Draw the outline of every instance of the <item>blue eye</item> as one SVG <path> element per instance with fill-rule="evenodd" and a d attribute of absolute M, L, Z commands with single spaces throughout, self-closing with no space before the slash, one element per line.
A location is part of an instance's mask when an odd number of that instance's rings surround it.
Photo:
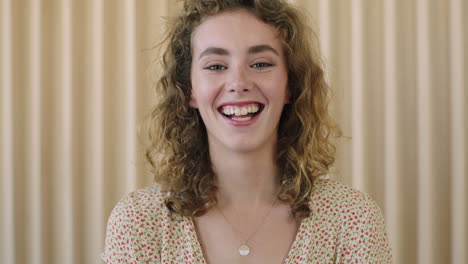
<path fill-rule="evenodd" d="M 261 63 L 256 63 L 251 66 L 251 67 L 255 68 L 259 68 L 270 67 L 274 65 L 270 63 L 260 62 Z"/>
<path fill-rule="evenodd" d="M 218 64 L 214 64 L 216 65 L 210 65 L 204 68 L 204 69 L 208 70 L 212 70 L 216 71 L 225 70 L 226 68 L 225 66 Z"/>

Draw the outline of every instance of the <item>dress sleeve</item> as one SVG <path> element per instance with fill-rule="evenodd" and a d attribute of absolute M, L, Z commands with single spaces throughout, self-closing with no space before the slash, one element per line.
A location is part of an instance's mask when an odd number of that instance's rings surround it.
<path fill-rule="evenodd" d="M 357 204 L 354 210 L 347 219 L 343 221 L 341 236 L 341 242 L 337 250 L 337 259 L 336 263 L 353 263 L 386 264 L 392 263 L 392 258 L 391 251 L 388 239 L 386 227 L 382 213 L 376 202 L 366 195 L 362 204 Z"/>
<path fill-rule="evenodd" d="M 105 245 L 105 249 L 100 258 L 106 263 L 111 264 L 136 264 L 138 261 L 135 255 L 136 251 L 135 250 L 138 243 L 139 236 L 137 234 L 135 219 L 135 210 L 132 195 L 130 195 L 118 203 L 113 210 L 109 218 L 107 226 Z"/>

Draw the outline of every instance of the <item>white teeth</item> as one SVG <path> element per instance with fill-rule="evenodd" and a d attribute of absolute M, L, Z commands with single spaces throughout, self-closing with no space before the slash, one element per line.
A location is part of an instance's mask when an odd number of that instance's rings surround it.
<path fill-rule="evenodd" d="M 239 121 L 246 121 L 251 119 L 253 117 L 248 116 L 246 117 L 232 117 L 232 120 Z"/>
<path fill-rule="evenodd" d="M 228 115 L 233 115 L 235 113 L 234 108 L 230 106 L 225 106 L 227 107 L 223 107 L 222 110 L 223 114 Z"/>
<path fill-rule="evenodd" d="M 250 104 L 241 107 L 233 106 L 223 106 L 221 111 L 222 111 L 223 114 L 228 115 L 233 115 L 237 116 L 246 115 L 249 113 L 255 113 L 259 111 L 259 107 L 258 104 Z"/>
<path fill-rule="evenodd" d="M 248 107 L 243 107 L 245 108 L 241 108 L 241 115 L 247 115 L 248 111 Z"/>
<path fill-rule="evenodd" d="M 255 113 L 259 111 L 259 106 L 256 104 L 255 104 L 251 106 L 251 110 L 248 112 L 252 113 Z"/>

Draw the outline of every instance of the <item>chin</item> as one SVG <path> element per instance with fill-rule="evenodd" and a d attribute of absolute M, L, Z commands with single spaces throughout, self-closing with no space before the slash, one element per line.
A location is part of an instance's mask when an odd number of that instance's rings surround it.
<path fill-rule="evenodd" d="M 245 138 L 241 138 L 234 140 L 229 140 L 225 146 L 233 152 L 235 152 L 245 154 L 250 153 L 267 150 L 267 149 L 271 149 L 269 140 L 265 139 L 261 140 L 261 139 L 252 138 L 252 137 L 247 139 Z"/>

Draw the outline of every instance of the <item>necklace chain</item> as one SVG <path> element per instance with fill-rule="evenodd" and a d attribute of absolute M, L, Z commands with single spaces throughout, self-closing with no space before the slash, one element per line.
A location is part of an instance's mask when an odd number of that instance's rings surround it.
<path fill-rule="evenodd" d="M 250 249 L 247 245 L 248 241 L 256 234 L 263 225 L 266 220 L 267 216 L 269 215 L 271 211 L 278 199 L 275 199 L 269 209 L 262 218 L 261 222 L 257 225 L 257 227 L 254 232 L 249 235 L 246 240 L 242 240 L 242 244 L 240 248 L 240 253 L 241 255 L 245 255 L 249 254 L 250 250 Z M 221 214 L 227 223 L 232 227 L 235 232 L 239 234 L 242 238 L 242 232 L 239 231 L 236 227 L 236 226 L 231 223 L 225 215 L 218 207 L 217 204 L 215 207 Z M 245 253 L 241 252 L 241 248 L 246 248 L 247 252 Z"/>

